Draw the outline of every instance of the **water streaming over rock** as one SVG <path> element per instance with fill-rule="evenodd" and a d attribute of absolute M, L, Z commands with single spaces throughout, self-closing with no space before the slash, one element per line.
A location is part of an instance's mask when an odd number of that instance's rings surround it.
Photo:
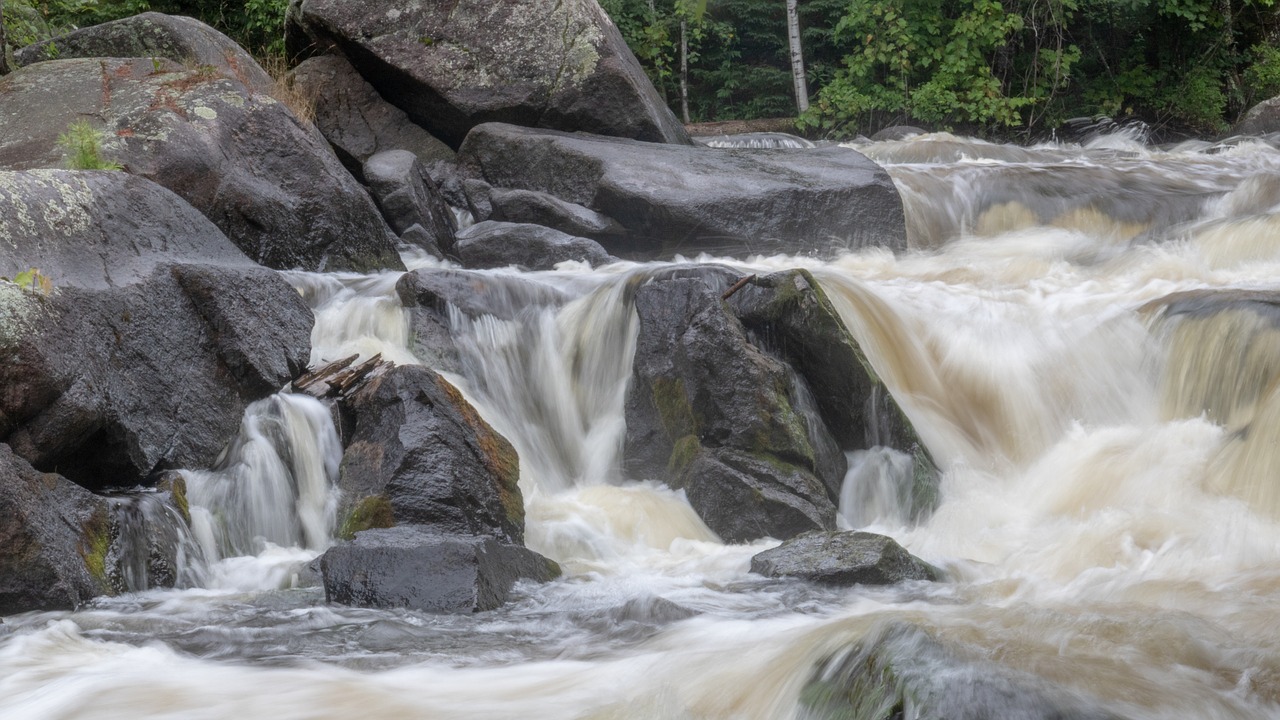
<path fill-rule="evenodd" d="M 554 302 L 514 298 L 503 319 L 450 315 L 463 370 L 453 379 L 520 452 L 529 545 L 563 563 L 565 580 L 518 590 L 515 602 L 487 614 L 443 617 L 327 606 L 302 569 L 329 538 L 329 490 L 339 445 L 324 407 L 286 394 L 253 406 L 237 441 L 214 471 L 187 473 L 191 512 L 210 571 L 190 588 L 125 594 L 78 611 L 8 617 L 0 644 L 0 716 L 8 718 L 590 718 L 789 719 L 918 717 L 922 718 L 1280 718 L 1280 337 L 1275 320 L 1280 260 L 1272 219 L 1280 210 L 1280 152 L 1258 141 L 1152 150 L 1130 135 L 1028 149 L 928 134 L 862 148 L 888 166 L 904 195 L 915 251 L 897 257 L 873 249 L 828 262 L 782 256 L 729 264 L 743 273 L 809 268 L 943 470 L 941 502 L 932 516 L 914 517 L 901 496 L 905 457 L 879 447 L 852 454 L 840 506 L 844 523 L 887 533 L 948 573 L 949 582 L 844 590 L 749 575 L 750 557 L 775 542 L 724 546 L 703 526 L 682 496 L 655 481 L 625 482 L 618 468 L 625 394 L 637 335 L 631 293 L 656 268 L 626 264 L 520 275 L 559 292 Z M 289 275 L 316 309 L 315 361 L 361 352 L 413 363 L 408 319 L 393 290 L 397 275 Z"/>

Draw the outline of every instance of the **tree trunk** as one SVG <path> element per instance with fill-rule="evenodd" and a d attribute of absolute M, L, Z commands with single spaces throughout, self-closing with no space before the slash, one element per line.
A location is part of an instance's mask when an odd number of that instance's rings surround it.
<path fill-rule="evenodd" d="M 787 18 L 793 81 L 798 111 L 804 113 L 809 107 L 809 102 L 802 50 L 797 7 L 797 0 L 787 0 Z"/>
<path fill-rule="evenodd" d="M 0 0 L 0 76 L 7 75 L 10 71 L 8 60 L 8 51 L 6 30 L 4 20 L 4 0 Z"/>
<path fill-rule="evenodd" d="M 688 52 L 687 21 L 683 17 L 680 24 L 681 51 L 680 64 L 680 93 L 682 121 L 686 124 L 690 123 L 688 104 Z"/>

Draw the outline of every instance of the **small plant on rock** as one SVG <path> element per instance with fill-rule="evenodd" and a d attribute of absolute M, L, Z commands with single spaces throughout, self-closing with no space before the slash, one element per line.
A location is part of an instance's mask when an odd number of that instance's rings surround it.
<path fill-rule="evenodd" d="M 106 159 L 102 156 L 102 143 L 104 134 L 90 125 L 87 121 L 81 120 L 69 125 L 66 132 L 59 136 L 57 143 L 67 154 L 67 165 L 70 170 L 121 170 L 121 165 L 114 161 Z"/>

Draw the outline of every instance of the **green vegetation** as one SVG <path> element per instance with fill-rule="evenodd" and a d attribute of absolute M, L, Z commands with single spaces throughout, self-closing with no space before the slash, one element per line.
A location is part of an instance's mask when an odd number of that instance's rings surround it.
<path fill-rule="evenodd" d="M 67 154 L 67 168 L 74 170 L 121 170 L 120 164 L 102 157 L 102 143 L 105 135 L 83 119 L 69 125 L 66 132 L 59 136 L 57 143 Z"/>

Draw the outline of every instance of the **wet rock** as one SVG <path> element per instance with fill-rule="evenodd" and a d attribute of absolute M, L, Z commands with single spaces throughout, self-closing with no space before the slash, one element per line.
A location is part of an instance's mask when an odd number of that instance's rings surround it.
<path fill-rule="evenodd" d="M 459 161 L 471 174 L 497 188 L 528 190 L 548 194 L 612 218 L 627 231 L 621 238 L 598 237 L 608 251 L 622 257 L 667 258 L 678 252 L 688 255 L 704 252 L 739 256 L 758 253 L 827 254 L 869 246 L 905 249 L 906 233 L 901 200 L 887 172 L 854 150 L 837 146 L 802 150 L 750 150 L 650 144 L 578 133 L 572 134 L 492 123 L 475 127 L 459 151 Z"/>
<path fill-rule="evenodd" d="M 434 248 L 447 254 L 452 252 L 455 240 L 455 223 L 452 213 L 430 177 L 426 174 L 416 155 L 407 150 L 386 150 L 373 155 L 364 163 L 363 174 L 369 189 L 384 217 L 393 230 L 403 237 L 412 227 L 417 226 L 429 236 L 430 243 L 422 246 L 429 250 Z"/>
<path fill-rule="evenodd" d="M 0 172 L 0 276 L 11 278 L 31 268 L 37 268 L 58 287 L 69 285 L 93 290 L 132 285 L 148 277 L 158 267 L 175 261 L 251 269 L 256 265 L 227 239 L 217 227 L 174 193 L 148 180 L 121 172 L 97 171 L 35 170 L 23 172 Z"/>
<path fill-rule="evenodd" d="M 627 435 L 623 459 L 629 476 L 662 479 L 685 490 L 693 506 L 709 527 L 727 540 L 736 541 L 765 536 L 785 538 L 810 529 L 833 529 L 836 509 L 827 488 L 844 475 L 843 459 L 818 415 L 796 410 L 803 398 L 796 373 L 749 342 L 745 330 L 721 299 L 719 285 L 694 276 L 653 279 L 636 290 L 635 303 L 639 326 L 632 381 L 626 400 Z M 737 502 L 746 502 L 750 510 L 734 511 Z M 703 271 L 717 278 L 715 269 Z"/>
<path fill-rule="evenodd" d="M 476 222 L 482 222 L 491 218 L 493 210 L 491 201 L 492 187 L 482 180 L 467 178 L 461 181 L 460 185 L 465 197 L 467 208 Z"/>
<path fill-rule="evenodd" d="M 292 70 L 288 80 L 297 94 L 312 101 L 314 105 L 315 124 L 347 168 L 363 179 L 363 164 L 376 154 L 388 150 L 404 150 L 413 153 L 424 166 L 440 161 L 450 161 L 455 157 L 452 149 L 409 120 L 403 111 L 387 102 L 360 75 L 345 58 L 337 55 L 325 55 L 308 59 Z"/>
<path fill-rule="evenodd" d="M 5 441 L 38 468 L 53 469 L 90 488 L 141 483 L 154 473 L 173 467 L 208 467 L 235 432 L 247 404 L 281 387 L 306 365 L 312 316 L 295 291 L 269 270 L 223 271 L 193 266 L 160 268 L 139 284 L 108 290 L 61 289 L 40 302 L 41 321 L 18 345 L 1 348 L 11 360 L 3 370 L 8 387 L 0 403 Z M 186 287 L 205 286 L 217 302 L 202 302 L 199 290 L 188 291 Z"/>
<path fill-rule="evenodd" d="M 18 50 L 14 55 L 17 66 L 58 59 L 87 58 L 163 58 L 191 68 L 203 66 L 214 68 L 257 92 L 272 93 L 274 84 L 269 74 L 237 43 L 208 25 L 190 17 L 168 15 L 156 12 L 145 12 L 134 16 L 80 29 Z"/>
<path fill-rule="evenodd" d="M 342 53 L 385 99 L 404 110 L 412 120 L 456 148 L 473 125 L 495 120 L 533 126 L 592 132 L 655 142 L 688 143 L 687 135 L 658 95 L 614 25 L 595 0 L 571 0 L 554 4 L 531 4 L 517 0 L 464 0 L 450 4 L 418 3 L 407 5 L 383 0 L 355 4 L 341 0 L 301 0 L 288 12 L 286 31 L 296 49 L 306 36 L 314 49 Z M 501 41 L 495 41 L 494 28 L 502 28 Z"/>
<path fill-rule="evenodd" d="M 104 563 L 110 541 L 106 529 L 108 514 L 107 502 L 59 475 L 39 472 L 13 453 L 7 445 L 0 443 L 0 613 L 4 615 L 35 610 L 71 609 L 106 591 Z"/>
<path fill-rule="evenodd" d="M 0 78 L 0 102 L 8 111 L 0 116 L 0 168 L 14 170 L 62 167 L 65 161 L 57 140 L 72 122 L 88 118 L 105 136 L 101 152 L 129 172 L 169 188 L 206 216 L 254 261 L 271 267 L 316 270 L 365 270 L 402 267 L 394 248 L 395 240 L 368 195 L 341 165 L 314 128 L 298 120 L 282 103 L 209 66 L 187 71 L 172 61 L 144 59 L 72 59 L 37 63 Z"/>
<path fill-rule="evenodd" d="M 812 531 L 793 537 L 777 547 L 758 554 L 751 559 L 751 571 L 769 577 L 795 577 L 819 583 L 835 585 L 886 585 L 915 580 L 941 580 L 939 571 L 909 553 L 890 537 L 866 532 L 834 532 Z"/>
<path fill-rule="evenodd" d="M 929 131 L 919 127 L 907 125 L 896 125 L 884 128 L 872 135 L 870 140 L 874 142 L 895 141 L 901 141 L 919 135 L 927 134 Z"/>
<path fill-rule="evenodd" d="M 487 219 L 515 223 L 530 223 L 556 229 L 566 234 L 587 238 L 615 238 L 627 232 L 613 219 L 582 206 L 566 202 L 545 193 L 497 188 L 487 193 L 490 210 Z"/>
<path fill-rule="evenodd" d="M 851 717 L 880 718 L 908 717 L 956 720 L 987 720 L 993 718 L 1017 720 L 1122 720 L 1098 701 L 1024 672 L 992 661 L 981 653 L 954 643 L 943 643 L 924 630 L 904 623 L 891 623 L 874 630 L 864 639 L 829 657 L 819 665 L 800 695 L 800 717 L 806 720 L 834 720 Z"/>
<path fill-rule="evenodd" d="M 1280 131 L 1280 95 L 1261 102 L 1249 109 L 1238 123 L 1232 127 L 1230 135 L 1262 136 Z"/>
<path fill-rule="evenodd" d="M 456 312 L 470 319 L 491 315 L 503 320 L 512 320 L 534 308 L 564 303 L 567 298 L 555 288 L 515 276 L 460 270 L 422 269 L 405 274 L 396 284 L 397 294 L 410 315 L 411 346 L 415 355 L 427 365 L 442 371 L 457 372 L 461 370 L 458 349 L 452 337 L 451 313 Z"/>
<path fill-rule="evenodd" d="M 559 567 L 552 561 L 519 545 L 504 543 L 492 537 L 449 534 L 413 526 L 360 531 L 352 541 L 332 547 L 320 559 L 327 601 L 349 605 L 385 608 L 406 608 L 436 613 L 480 612 L 497 608 L 506 602 L 515 583 L 521 580 L 544 582 L 559 576 Z"/>
<path fill-rule="evenodd" d="M 523 498 L 518 487 L 519 460 L 512 445 L 483 420 L 457 389 L 427 367 L 401 366 L 373 379 L 352 396 L 343 399 L 342 411 L 349 417 L 352 430 L 342 462 L 339 485 L 343 497 L 339 509 L 339 536 L 349 538 L 361 530 L 410 524 L 428 526 L 442 532 L 492 536 L 506 543 L 522 543 L 524 528 Z"/>
<path fill-rule="evenodd" d="M 915 515 L 931 511 L 937 500 L 938 469 L 903 411 L 876 374 L 856 340 L 850 334 L 821 287 L 807 270 L 791 270 L 754 278 L 729 297 L 730 306 L 755 339 L 787 361 L 803 376 L 826 425 L 843 450 L 889 447 L 913 456 L 912 487 L 907 491 L 910 501 L 909 511 Z M 834 497 L 839 497 L 839 483 L 831 489 Z"/>
<path fill-rule="evenodd" d="M 472 225 L 459 233 L 455 253 L 466 267 L 480 269 L 505 267 L 513 264 L 530 270 L 551 270 L 560 262 L 577 261 L 596 266 L 607 264 L 611 258 L 598 242 L 582 237 L 574 237 L 549 227 L 524 223 L 499 222 L 491 220 Z"/>
<path fill-rule="evenodd" d="M 177 472 L 167 474 L 163 490 L 143 493 L 131 493 L 109 497 L 110 510 L 109 529 L 110 545 L 105 557 L 105 578 L 112 593 L 139 592 L 155 588 L 172 588 L 182 583 L 184 566 L 193 561 L 199 552 L 190 531 L 190 516 L 185 497 L 185 483 Z"/>

